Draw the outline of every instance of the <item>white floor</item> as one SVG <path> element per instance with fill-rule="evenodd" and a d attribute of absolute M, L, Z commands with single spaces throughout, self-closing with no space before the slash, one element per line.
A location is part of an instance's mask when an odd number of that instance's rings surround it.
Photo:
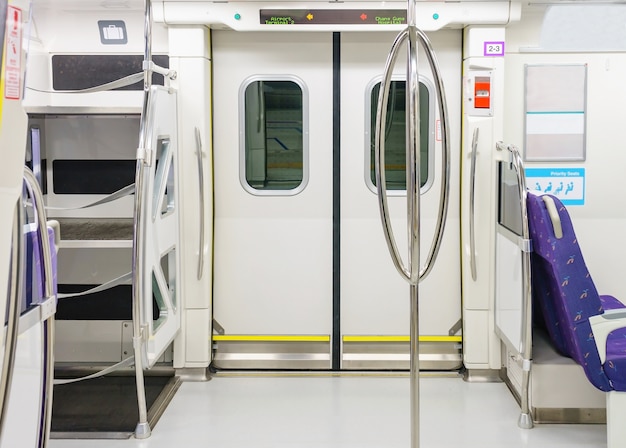
<path fill-rule="evenodd" d="M 184 383 L 154 429 L 151 438 L 144 440 L 52 440 L 49 448 L 163 448 L 170 447 L 201 448 L 408 448 L 410 444 L 409 393 L 409 377 L 333 376 L 222 376 L 205 383 Z M 466 383 L 459 377 L 422 377 L 420 383 L 421 403 L 420 448 L 502 448 L 531 447 L 535 448 L 580 447 L 591 448 L 606 447 L 606 425 L 539 425 L 531 430 L 520 430 L 516 424 L 520 408 L 503 383 Z"/>

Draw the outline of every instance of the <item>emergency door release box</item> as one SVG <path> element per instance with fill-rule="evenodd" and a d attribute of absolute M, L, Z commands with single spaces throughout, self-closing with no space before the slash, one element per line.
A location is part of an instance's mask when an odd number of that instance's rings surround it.
<path fill-rule="evenodd" d="M 468 74 L 464 79 L 464 97 L 466 113 L 470 116 L 493 116 L 492 86 L 493 78 L 491 71 L 475 71 Z"/>

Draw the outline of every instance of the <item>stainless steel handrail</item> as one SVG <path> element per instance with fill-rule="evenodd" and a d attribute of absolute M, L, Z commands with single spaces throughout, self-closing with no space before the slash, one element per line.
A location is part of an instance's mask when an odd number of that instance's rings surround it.
<path fill-rule="evenodd" d="M 132 295 L 133 299 L 133 345 L 135 361 L 135 372 L 137 388 L 138 410 L 139 419 L 135 431 L 135 437 L 141 439 L 149 437 L 151 433 L 148 417 L 144 376 L 144 341 L 147 336 L 147 330 L 142 322 L 144 310 L 143 299 L 146 288 L 144 273 L 145 269 L 146 224 L 144 215 L 146 204 L 144 181 L 146 166 L 151 166 L 153 162 L 153 148 L 148 147 L 151 129 L 149 127 L 152 118 L 149 114 L 150 96 L 153 72 L 161 74 L 168 80 L 177 78 L 176 72 L 154 64 L 152 60 L 152 7 L 151 0 L 144 0 L 144 59 L 143 63 L 144 75 L 144 97 L 140 125 L 140 130 L 135 177 L 135 188 L 132 261 L 133 277 Z"/>
<path fill-rule="evenodd" d="M 530 408 L 530 390 L 529 385 L 532 360 L 532 300 L 531 277 L 530 250 L 522 250 L 522 277 L 523 281 L 522 326 L 521 345 L 520 354 L 522 358 L 522 367 L 521 411 L 518 421 L 518 426 L 525 429 L 533 428 L 533 421 Z M 529 243 L 525 246 L 530 247 L 530 240 L 527 206 L 527 191 L 524 166 L 519 149 L 514 145 L 507 145 L 502 142 L 496 142 L 496 148 L 501 151 L 507 150 L 511 156 L 511 163 L 516 172 L 519 196 L 521 201 L 522 235 L 523 240 Z"/>
<path fill-rule="evenodd" d="M 411 284 L 416 286 L 419 281 L 420 265 L 420 188 L 421 184 L 420 173 L 420 125 L 419 96 L 418 53 L 417 33 L 415 27 L 408 27 L 407 54 L 408 61 L 407 72 L 406 99 L 407 103 L 406 122 L 406 135 L 407 149 L 406 153 L 407 199 L 407 219 L 409 248 L 408 257 L 408 265 L 411 276 Z"/>
<path fill-rule="evenodd" d="M 378 100 L 375 136 L 375 175 L 379 207 L 384 234 L 393 263 L 399 273 L 410 285 L 411 314 L 410 319 L 410 357 L 411 375 L 410 379 L 411 399 L 411 447 L 416 448 L 419 444 L 419 281 L 427 276 L 432 269 L 440 248 L 447 215 L 449 191 L 449 143 L 447 123 L 447 109 L 442 80 L 434 52 L 426 35 L 416 28 L 415 5 L 413 0 L 408 0 L 408 27 L 399 33 L 393 43 L 384 68 Z M 423 45 L 436 82 L 441 121 L 443 150 L 442 159 L 442 191 L 434 239 L 424 269 L 420 272 L 420 154 L 418 40 Z M 398 49 L 407 40 L 406 133 L 406 141 L 407 149 L 406 162 L 408 257 L 406 267 L 398 252 L 388 211 L 385 166 L 385 137 L 384 133 L 391 75 L 398 55 Z"/>
<path fill-rule="evenodd" d="M 2 434 L 6 422 L 12 381 L 14 369 L 19 322 L 20 308 L 18 305 L 21 299 L 23 290 L 22 267 L 24 260 L 23 215 L 22 201 L 20 196 L 17 202 L 14 212 L 12 239 L 10 288 L 7 325 L 7 329 L 4 340 L 4 351 L 2 369 L 0 379 L 0 434 Z"/>
<path fill-rule="evenodd" d="M 411 284 L 417 281 L 413 279 L 413 275 L 409 268 L 405 268 L 400 257 L 395 240 L 388 210 L 385 165 L 385 142 L 383 130 L 386 126 L 386 114 L 389 90 L 394 65 L 398 55 L 398 51 L 400 47 L 408 37 L 408 29 L 404 29 L 396 38 L 393 43 L 385 65 L 378 98 L 375 137 L 374 160 L 375 158 L 375 175 L 378 198 L 378 202 L 383 228 L 385 239 L 391 255 L 392 260 L 397 271 L 405 280 Z M 407 196 L 410 196 L 410 189 L 407 181 Z"/>
<path fill-rule="evenodd" d="M 199 239 L 199 255 L 198 262 L 197 279 L 201 280 L 203 276 L 204 256 L 205 234 L 205 214 L 204 181 L 203 158 L 203 148 L 200 131 L 197 126 L 195 128 L 195 136 L 198 167 L 199 191 L 199 209 L 200 219 L 199 226 L 200 230 Z"/>
<path fill-rule="evenodd" d="M 475 184 L 476 170 L 477 148 L 479 133 L 479 128 L 475 128 L 473 135 L 472 142 L 471 162 L 470 171 L 469 203 L 469 228 L 470 250 L 470 264 L 471 274 L 473 281 L 477 280 L 476 252 L 475 245 Z"/>
<path fill-rule="evenodd" d="M 139 142 L 138 146 L 135 181 L 132 268 L 133 272 L 132 292 L 133 302 L 133 345 L 135 357 L 135 373 L 137 390 L 138 412 L 138 421 L 135 431 L 135 437 L 141 439 L 151 436 L 151 431 L 148 421 L 142 350 L 144 331 L 141 320 L 143 310 L 142 301 L 145 287 L 144 280 L 144 255 L 145 237 L 143 229 L 144 221 L 143 213 L 144 203 L 144 172 L 147 162 L 146 158 L 149 157 L 147 144 L 149 140 L 148 131 L 148 109 L 152 79 L 152 52 L 151 48 L 152 36 L 152 17 L 151 0 L 144 0 L 145 9 L 144 14 L 144 97 L 141 116 Z"/>
<path fill-rule="evenodd" d="M 426 260 L 425 265 L 420 274 L 420 279 L 425 279 L 432 269 L 442 243 L 447 215 L 449 200 L 450 156 L 450 141 L 448 123 L 447 102 L 440 68 L 430 41 L 424 32 L 416 28 L 417 35 L 423 47 L 433 75 L 437 94 L 440 118 L 442 148 L 441 193 L 434 238 Z"/>
<path fill-rule="evenodd" d="M 40 258 L 43 263 L 44 300 L 55 300 L 54 284 L 55 280 L 54 275 L 46 214 L 44 204 L 43 194 L 41 190 L 37 179 L 33 171 L 25 166 L 24 171 L 24 180 L 27 185 L 37 216 L 37 231 L 40 242 Z M 48 443 L 51 427 L 53 395 L 54 369 L 54 313 L 45 320 L 44 327 L 43 346 L 45 351 L 44 390 L 44 410 L 42 434 L 40 446 L 45 447 Z"/>

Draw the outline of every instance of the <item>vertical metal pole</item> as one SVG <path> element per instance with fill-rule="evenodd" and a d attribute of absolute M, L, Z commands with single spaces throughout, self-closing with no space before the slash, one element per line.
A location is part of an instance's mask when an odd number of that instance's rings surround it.
<path fill-rule="evenodd" d="M 410 420 L 411 448 L 419 448 L 420 444 L 420 414 L 419 410 L 420 406 L 419 369 L 419 284 L 410 286 Z"/>
<path fill-rule="evenodd" d="M 385 66 L 378 103 L 375 137 L 375 173 L 380 213 L 385 237 L 394 265 L 399 273 L 410 285 L 410 392 L 411 448 L 419 447 L 419 310 L 419 281 L 429 273 L 436 258 L 441 242 L 447 213 L 449 182 L 449 140 L 447 136 L 447 115 L 443 87 L 435 57 L 427 37 L 416 26 L 416 7 L 415 0 L 408 0 L 407 11 L 408 27 L 397 36 L 393 44 Z M 418 48 L 418 40 L 424 45 L 427 56 L 437 82 L 437 92 L 439 97 L 443 136 L 442 175 L 442 192 L 435 237 L 424 270 L 420 273 L 420 150 Z M 394 239 L 387 205 L 384 164 L 385 142 L 384 133 L 391 73 L 398 53 L 398 47 L 407 39 L 406 124 L 406 166 L 408 260 L 407 267 L 403 264 Z"/>
<path fill-rule="evenodd" d="M 420 136 L 418 56 L 417 38 L 414 26 L 410 25 L 408 34 L 407 47 L 408 58 L 406 91 L 407 99 L 407 204 L 409 235 L 409 269 L 411 273 L 410 298 L 410 365 L 411 425 L 411 448 L 418 448 L 420 439 L 419 398 L 419 306 L 420 238 Z M 414 1 L 409 1 L 410 6 Z"/>
<path fill-rule="evenodd" d="M 411 448 L 419 448 L 420 441 L 419 384 L 419 297 L 420 231 L 420 133 L 419 92 L 418 54 L 416 25 L 417 21 L 415 0 L 408 0 L 407 9 L 408 34 L 407 45 L 407 73 L 406 98 L 407 115 L 406 119 L 407 139 L 407 207 L 409 230 L 409 269 L 411 273 L 410 292 L 410 394 Z"/>
<path fill-rule="evenodd" d="M 152 433 L 148 422 L 142 351 L 143 339 L 143 329 L 141 323 L 142 308 L 141 303 L 144 293 L 144 257 L 143 248 L 145 244 L 143 226 L 143 181 L 145 164 L 147 137 L 147 122 L 148 106 L 152 77 L 152 72 L 150 65 L 152 59 L 151 48 L 151 33 L 152 19 L 151 0 L 145 0 L 144 35 L 145 44 L 144 59 L 144 98 L 141 121 L 137 159 L 135 184 L 133 252 L 132 258 L 133 272 L 133 345 L 135 357 L 135 370 L 139 419 L 135 431 L 135 437 L 139 439 L 148 438 Z"/>

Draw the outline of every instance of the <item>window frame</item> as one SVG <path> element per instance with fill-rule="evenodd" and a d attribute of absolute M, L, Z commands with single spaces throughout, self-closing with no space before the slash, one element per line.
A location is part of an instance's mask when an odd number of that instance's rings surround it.
<path fill-rule="evenodd" d="M 256 196 L 294 196 L 304 191 L 308 184 L 309 180 L 309 168 L 310 164 L 309 153 L 309 96 L 307 87 L 302 79 L 294 75 L 269 75 L 256 75 L 250 76 L 243 81 L 239 90 L 239 177 L 240 183 L 245 191 Z M 258 189 L 249 184 L 246 175 L 246 118 L 245 101 L 246 91 L 249 86 L 256 82 L 267 82 L 269 81 L 285 81 L 292 82 L 300 87 L 302 95 L 302 177 L 301 181 L 297 187 L 290 189 Z"/>

